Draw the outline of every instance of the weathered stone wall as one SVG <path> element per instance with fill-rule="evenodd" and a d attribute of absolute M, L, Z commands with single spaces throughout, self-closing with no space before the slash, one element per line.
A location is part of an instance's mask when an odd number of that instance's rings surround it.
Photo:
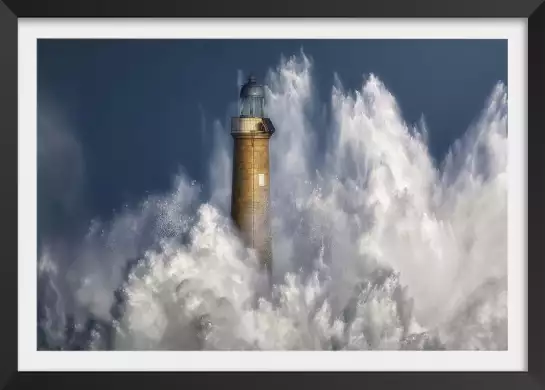
<path fill-rule="evenodd" d="M 270 172 L 269 167 L 269 142 L 270 134 L 256 131 L 243 134 L 233 134 L 234 140 L 232 195 L 231 215 L 247 245 L 256 249 L 260 258 L 261 263 L 270 271 L 272 258 L 271 237 L 269 215 Z"/>

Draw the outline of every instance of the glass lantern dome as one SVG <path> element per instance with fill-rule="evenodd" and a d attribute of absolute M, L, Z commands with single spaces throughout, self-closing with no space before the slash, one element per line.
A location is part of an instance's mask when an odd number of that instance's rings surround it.
<path fill-rule="evenodd" d="M 264 109 L 264 102 L 265 98 L 264 87 L 256 83 L 256 79 L 252 74 L 246 83 L 242 87 L 240 93 L 240 117 L 259 117 L 263 118 L 265 116 Z"/>

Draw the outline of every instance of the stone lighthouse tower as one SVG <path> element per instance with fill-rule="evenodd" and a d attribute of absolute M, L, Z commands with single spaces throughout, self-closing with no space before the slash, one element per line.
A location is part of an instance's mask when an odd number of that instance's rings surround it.
<path fill-rule="evenodd" d="M 270 185 L 269 154 L 269 140 L 275 130 L 271 120 L 267 118 L 264 111 L 265 103 L 265 95 L 263 86 L 257 84 L 254 77 L 250 76 L 247 82 L 241 87 L 239 106 L 239 116 L 232 118 L 231 127 L 231 134 L 234 140 L 231 216 L 246 245 L 255 249 L 261 264 L 270 275 L 272 268 L 272 248 L 269 209 Z"/>

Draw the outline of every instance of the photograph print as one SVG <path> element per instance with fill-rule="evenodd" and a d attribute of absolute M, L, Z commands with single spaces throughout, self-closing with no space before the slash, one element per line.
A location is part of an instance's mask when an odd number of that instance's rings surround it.
<path fill-rule="evenodd" d="M 507 257 L 507 106 L 507 40 L 479 39 L 265 39 L 39 39 L 37 43 L 38 282 L 38 350 L 231 350 L 508 350 Z"/>

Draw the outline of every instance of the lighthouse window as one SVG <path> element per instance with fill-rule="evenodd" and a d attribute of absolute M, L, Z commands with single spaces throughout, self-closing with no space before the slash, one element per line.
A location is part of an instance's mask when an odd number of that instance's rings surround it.
<path fill-rule="evenodd" d="M 259 97 L 248 97 L 241 100 L 241 107 L 240 114 L 241 116 L 258 117 L 264 117 L 263 102 L 263 98 Z"/>

